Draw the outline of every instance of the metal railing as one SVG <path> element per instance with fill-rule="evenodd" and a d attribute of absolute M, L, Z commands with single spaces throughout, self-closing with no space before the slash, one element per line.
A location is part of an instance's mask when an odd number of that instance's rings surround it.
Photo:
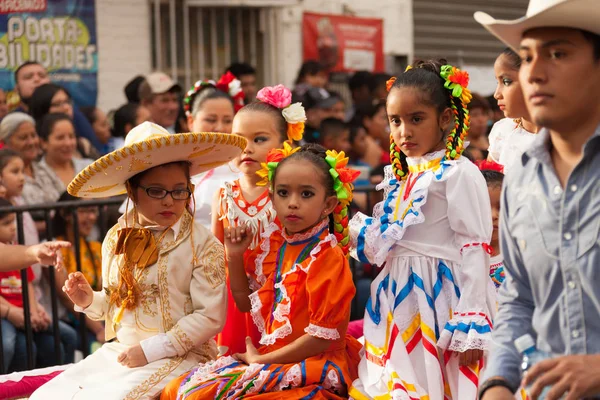
<path fill-rule="evenodd" d="M 73 248 L 75 256 L 77 271 L 81 271 L 82 265 L 77 209 L 82 208 L 98 207 L 99 216 L 98 223 L 102 239 L 108 230 L 108 206 L 122 204 L 123 197 L 108 199 L 79 201 L 69 201 L 45 204 L 7 207 L 0 207 L 0 213 L 16 213 L 18 244 L 25 244 L 23 214 L 27 212 L 43 213 L 46 226 L 46 238 L 53 239 L 52 213 L 62 210 L 70 210 L 74 234 Z M 22 269 L 21 274 L 24 320 L 24 329 L 26 340 L 26 356 L 28 369 L 34 368 L 33 335 L 31 320 L 31 306 L 29 302 L 29 292 L 27 274 L 27 269 Z M 49 274 L 50 298 L 52 317 L 52 329 L 56 359 L 56 364 L 63 364 L 59 331 L 58 298 L 56 291 L 56 283 L 54 266 L 48 266 Z M 89 354 L 85 318 L 85 314 L 81 313 L 79 317 L 80 322 L 79 327 L 81 338 L 81 345 L 80 349 L 85 356 Z M 6 373 L 9 367 L 4 365 L 4 350 L 0 340 L 0 374 Z M 0 339 L 2 338 L 1 325 L 0 326 Z"/>
<path fill-rule="evenodd" d="M 73 248 L 78 272 L 82 270 L 82 263 L 77 209 L 82 208 L 98 207 L 99 214 L 98 223 L 100 230 L 100 238 L 103 238 L 108 230 L 108 219 L 107 206 L 123 204 L 123 197 L 110 199 L 78 201 L 67 201 L 40 205 L 4 207 L 0 207 L 0 213 L 16 213 L 18 240 L 18 244 L 24 244 L 23 213 L 28 212 L 43 212 L 46 225 L 46 238 L 53 239 L 52 213 L 62 210 L 69 210 L 73 219 L 72 223 L 74 234 Z M 59 332 L 58 299 L 56 288 L 55 270 L 53 266 L 49 266 L 49 275 L 50 297 L 52 316 L 52 331 L 57 365 L 62 364 L 61 340 Z M 27 272 L 24 268 L 21 272 L 24 318 L 24 328 L 26 339 L 27 365 L 28 369 L 34 368 L 33 349 L 33 334 L 30 316 L 31 305 L 29 305 Z M 81 344 L 80 349 L 86 357 L 89 352 L 87 329 L 85 322 L 85 314 L 79 313 L 79 333 L 81 337 Z M 375 191 L 373 186 L 356 186 L 354 193 L 367 193 L 365 210 L 372 210 L 371 194 Z M 350 266 L 355 283 L 360 278 L 365 276 L 361 270 L 362 265 L 351 257 Z M 355 296 L 352 305 L 351 314 L 353 319 L 362 318 L 364 311 L 358 304 L 358 296 Z M 1 342 L 2 334 L 0 325 L 0 374 L 6 373 L 9 367 L 4 365 L 3 347 Z M 366 278 L 372 279 L 373 275 Z"/>

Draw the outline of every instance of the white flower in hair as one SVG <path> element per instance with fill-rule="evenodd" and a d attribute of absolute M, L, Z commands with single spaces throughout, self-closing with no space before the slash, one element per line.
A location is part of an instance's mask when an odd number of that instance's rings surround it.
<path fill-rule="evenodd" d="M 299 102 L 291 105 L 284 109 L 283 109 L 282 113 L 286 121 L 290 124 L 295 124 L 306 121 L 306 115 L 305 110 L 301 103 Z"/>
<path fill-rule="evenodd" d="M 241 82 L 237 79 L 233 79 L 228 85 L 228 90 L 230 97 L 234 97 L 242 91 L 241 84 Z"/>

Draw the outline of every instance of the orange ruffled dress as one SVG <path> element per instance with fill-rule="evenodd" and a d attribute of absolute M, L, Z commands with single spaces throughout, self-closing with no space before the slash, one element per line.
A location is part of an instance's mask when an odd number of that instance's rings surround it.
<path fill-rule="evenodd" d="M 221 201 L 219 213 L 219 218 L 224 228 L 246 224 L 250 226 L 255 234 L 254 239 L 249 248 L 248 254 L 259 244 L 261 235 L 268 226 L 275 221 L 276 217 L 267 188 L 264 193 L 251 203 L 247 202 L 243 195 L 238 180 L 226 183 L 220 190 L 220 197 Z M 223 329 L 216 339 L 218 346 L 223 346 L 227 348 L 225 355 L 231 355 L 237 353 L 246 352 L 245 337 L 250 336 L 255 346 L 259 346 L 260 334 L 250 314 L 241 312 L 236 305 L 230 289 L 229 277 L 227 274 L 227 288 L 228 298 L 226 323 Z M 247 268 L 247 273 L 254 291 L 259 287 L 256 283 L 255 271 Z"/>
<path fill-rule="evenodd" d="M 254 320 L 262 333 L 260 353 L 265 354 L 281 348 L 306 334 L 329 340 L 331 344 L 327 351 L 297 363 L 287 364 L 244 364 L 228 356 L 200 365 L 189 373 L 169 383 L 160 399 L 224 399 L 228 398 L 293 399 L 305 398 L 318 399 L 334 399 L 347 398 L 349 386 L 356 377 L 361 345 L 353 338 L 346 335 L 351 303 L 355 290 L 347 259 L 337 245 L 335 237 L 329 234 L 326 221 L 307 233 L 287 238 L 274 223 L 263 234 L 264 241 L 246 260 L 256 266 L 257 278 L 262 287 L 250 295 Z"/>

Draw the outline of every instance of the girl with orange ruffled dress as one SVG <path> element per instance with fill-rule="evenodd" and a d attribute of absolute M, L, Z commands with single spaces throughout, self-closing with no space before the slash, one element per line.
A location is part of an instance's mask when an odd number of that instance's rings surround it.
<path fill-rule="evenodd" d="M 203 364 L 168 384 L 160 399 L 215 399 L 248 397 L 264 399 L 298 398 L 315 398 L 338 399 L 347 398 L 349 385 L 357 376 L 360 344 L 346 333 L 355 289 L 347 257 L 348 246 L 347 207 L 352 198 L 352 182 L 359 174 L 346 168 L 348 159 L 334 151 L 325 151 L 321 146 L 309 144 L 293 150 L 286 142 L 284 148 L 270 153 L 261 175 L 269 182 L 274 206 L 282 227 L 272 223 L 263 234 L 260 244 L 248 254 L 247 249 L 254 239 L 250 227 L 243 225 L 225 229 L 225 241 L 232 294 L 239 308 L 250 312 L 262 335 L 258 349 L 247 339 L 245 352 Z M 246 275 L 248 269 L 256 271 L 257 291 L 250 288 Z"/>

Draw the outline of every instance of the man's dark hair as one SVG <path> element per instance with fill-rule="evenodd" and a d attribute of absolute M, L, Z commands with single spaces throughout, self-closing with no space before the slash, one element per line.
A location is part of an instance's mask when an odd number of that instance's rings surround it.
<path fill-rule="evenodd" d="M 368 86 L 370 90 L 373 86 L 373 76 L 371 72 L 365 71 L 358 71 L 348 80 L 348 85 L 351 92 L 355 90 L 359 89 L 364 86 Z"/>
<path fill-rule="evenodd" d="M 233 75 L 239 79 L 241 76 L 246 75 L 256 75 L 256 71 L 254 67 L 253 68 L 250 64 L 243 62 L 237 62 L 232 64 L 224 71 L 230 71 Z"/>
<path fill-rule="evenodd" d="M 39 62 L 35 61 L 27 61 L 22 64 L 15 70 L 14 77 L 15 83 L 16 83 L 18 79 L 18 75 L 21 70 L 25 67 L 32 65 L 41 65 Z"/>

